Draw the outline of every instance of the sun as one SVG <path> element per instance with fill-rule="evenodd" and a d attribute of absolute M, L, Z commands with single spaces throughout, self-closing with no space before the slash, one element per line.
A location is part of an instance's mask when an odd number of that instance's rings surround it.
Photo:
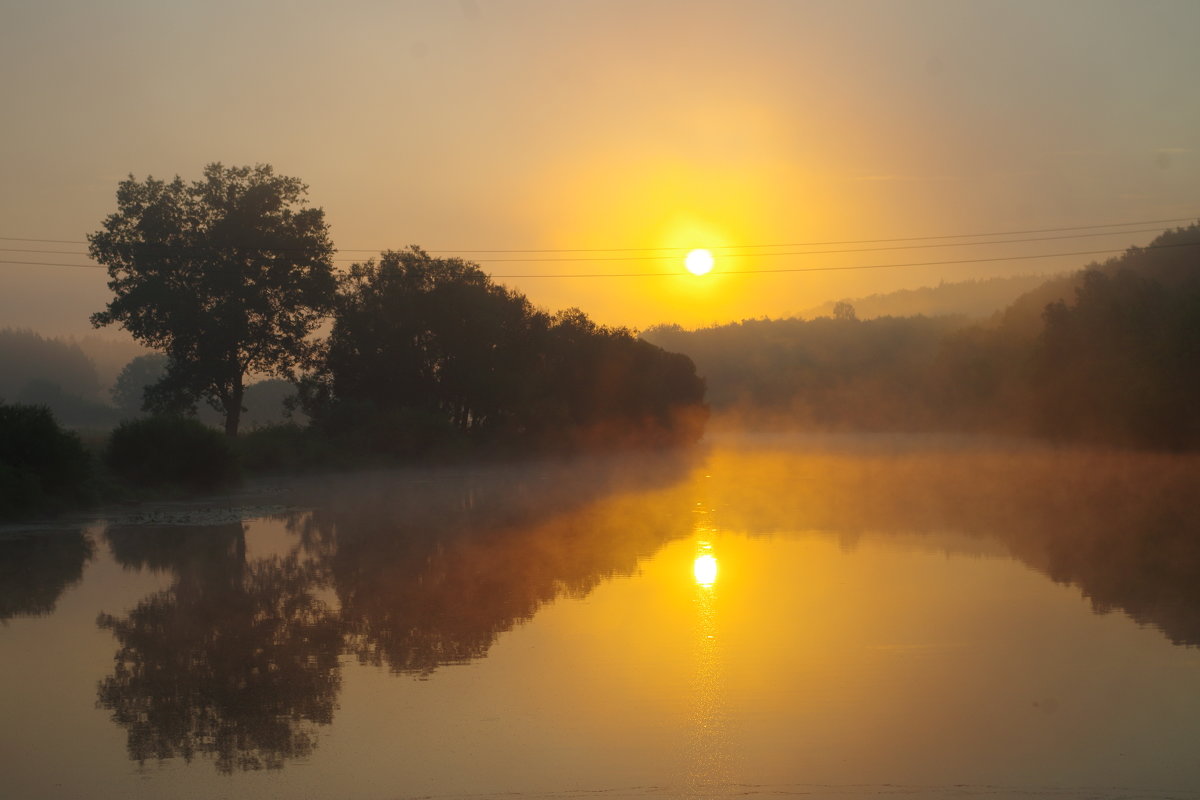
<path fill-rule="evenodd" d="M 710 251 L 706 249 L 694 249 L 688 253 L 685 259 L 685 267 L 691 273 L 698 276 L 706 274 L 710 272 L 714 265 L 714 258 Z"/>

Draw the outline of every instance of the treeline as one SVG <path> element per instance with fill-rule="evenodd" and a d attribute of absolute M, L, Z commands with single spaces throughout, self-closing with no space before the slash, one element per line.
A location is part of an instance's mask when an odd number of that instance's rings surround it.
<path fill-rule="evenodd" d="M 356 443 L 369 451 L 417 453 L 441 443 L 508 445 L 537 450 L 569 450 L 619 444 L 660 446 L 691 442 L 700 437 L 707 412 L 703 405 L 705 387 L 689 357 L 663 350 L 623 329 L 597 325 L 576 308 L 552 314 L 534 308 L 524 295 L 496 284 L 477 265 L 455 258 L 433 258 L 419 248 L 384 252 L 379 259 L 353 265 L 338 285 L 330 335 L 319 349 L 311 372 L 300 381 L 300 404 L 318 431 Z"/>
<path fill-rule="evenodd" d="M 113 477 L 139 485 L 177 482 L 196 489 L 220 484 L 241 470 L 313 468 L 471 454 L 554 453 L 628 446 L 673 446 L 698 440 L 707 416 L 705 385 L 688 356 L 668 352 L 622 329 L 597 325 L 576 308 L 552 314 L 534 308 L 524 295 L 496 284 L 475 264 L 456 258 L 434 258 L 415 246 L 335 272 L 332 243 L 322 209 L 307 207 L 305 184 L 265 166 L 237 167 L 209 164 L 198 182 L 126 179 L 117 188 L 117 208 L 89 238 L 89 255 L 107 268 L 112 299 L 90 319 L 95 327 L 117 325 L 154 353 L 133 358 L 116 378 L 107 410 L 96 403 L 96 377 L 79 351 L 28 334 L 9 362 L 64 362 L 44 380 L 12 368 L 17 415 L 52 407 L 72 424 L 102 428 L 126 420 L 93 449 Z M 305 419 L 238 437 L 255 394 L 302 413 Z M 39 465 L 20 449 L 5 448 L 0 430 L 0 468 L 37 482 Z M 206 407 L 219 416 L 229 441 L 220 446 L 188 420 Z M 82 415 L 55 395 L 77 391 L 93 413 Z M 130 421 L 136 408 L 155 418 Z M 9 480 L 0 494 L 15 492 Z"/>
<path fill-rule="evenodd" d="M 113 299 L 91 318 L 95 326 L 117 325 L 166 357 L 164 372 L 145 393 L 146 408 L 161 413 L 188 413 L 204 402 L 220 413 L 231 439 L 240 431 L 248 375 L 270 375 L 295 382 L 300 389 L 298 404 L 313 420 L 309 431 L 349 449 L 414 456 L 435 447 L 517 446 L 522 449 L 565 448 L 601 443 L 670 444 L 695 440 L 702 430 L 704 386 L 688 357 L 668 353 L 623 329 L 598 326 L 575 308 L 552 315 L 534 308 L 523 295 L 496 284 L 475 264 L 455 258 L 434 258 L 418 248 L 388 252 L 339 274 L 333 267 L 333 247 L 322 209 L 307 206 L 306 185 L 267 166 L 231 167 L 211 163 L 197 182 L 127 179 L 118 186 L 117 209 L 89 239 L 91 257 L 108 268 Z"/>
<path fill-rule="evenodd" d="M 160 380 L 166 370 L 167 358 L 159 353 L 144 353 L 130 358 L 127 351 L 137 352 L 135 346 L 116 344 L 109 348 L 124 353 L 124 363 L 117 361 L 106 381 L 93 355 L 76 341 L 42 335 L 26 329 L 0 328 L 0 402 L 47 407 L 61 425 L 78 430 L 100 432 L 108 430 L 123 421 L 146 415 L 144 395 L 145 389 Z M 286 381 L 267 379 L 248 384 L 245 391 L 243 421 L 250 428 L 284 423 L 290 418 L 284 401 L 294 393 L 294 387 Z M 201 405 L 197 410 L 198 417 L 207 424 L 218 424 L 220 420 L 215 411 Z"/>
<path fill-rule="evenodd" d="M 667 326 L 645 332 L 650 340 L 691 355 L 711 385 L 711 407 L 746 426 L 789 426 L 803 429 L 980 432 L 1034 435 L 1060 440 L 1167 449 L 1200 448 L 1200 427 L 1195 414 L 1200 398 L 1200 224 L 1165 232 L 1145 248 L 1133 247 L 1120 256 L 1048 282 L 1025 295 L 987 322 L 972 324 L 963 318 L 889 317 L 860 321 L 851 313 L 812 320 L 756 320 L 692 331 Z"/>

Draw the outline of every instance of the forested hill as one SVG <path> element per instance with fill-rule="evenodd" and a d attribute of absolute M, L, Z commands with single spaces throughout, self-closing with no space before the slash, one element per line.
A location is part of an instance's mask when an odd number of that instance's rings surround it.
<path fill-rule="evenodd" d="M 1045 275 L 1026 275 L 941 283 L 936 286 L 902 290 L 837 301 L 850 303 L 861 320 L 887 316 L 928 316 L 961 315 L 973 318 L 985 318 L 1009 306 L 1015 299 L 1045 283 L 1049 277 Z M 833 315 L 835 301 L 830 301 L 800 312 L 798 316 L 807 319 Z"/>
<path fill-rule="evenodd" d="M 1200 224 L 1165 232 L 1146 247 L 1132 247 L 1120 256 L 1043 283 L 1015 300 L 1006 310 L 981 323 L 961 317 L 903 317 L 859 318 L 843 304 L 834 316 L 814 319 L 752 320 L 690 331 L 673 326 L 650 329 L 643 336 L 663 347 L 689 355 L 707 381 L 713 411 L 736 417 L 740 425 L 809 429 L 981 431 L 1040 435 L 1050 438 L 1169 449 L 1200 449 L 1200 293 L 1200 228 Z"/>

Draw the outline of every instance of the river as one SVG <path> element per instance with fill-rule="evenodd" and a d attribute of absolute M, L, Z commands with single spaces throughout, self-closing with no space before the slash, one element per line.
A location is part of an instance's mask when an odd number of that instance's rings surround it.
<path fill-rule="evenodd" d="M 1200 798 L 1200 460 L 1189 457 L 918 437 L 729 437 L 692 453 L 369 473 L 257 483 L 237 495 L 111 511 L 96 517 L 0 531 L 0 795 L 13 798 L 263 798 L 926 797 Z"/>

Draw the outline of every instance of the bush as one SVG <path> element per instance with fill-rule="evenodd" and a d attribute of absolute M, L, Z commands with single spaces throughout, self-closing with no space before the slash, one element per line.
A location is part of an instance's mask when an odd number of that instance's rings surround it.
<path fill-rule="evenodd" d="M 105 465 L 118 477 L 137 485 L 150 487 L 179 486 L 190 489 L 210 489 L 236 482 L 239 476 L 236 454 L 224 435 L 194 419 L 178 417 L 152 417 L 124 422 L 113 431 L 104 454 Z"/>
<path fill-rule="evenodd" d="M 0 403 L 0 519 L 55 511 L 82 506 L 91 499 L 91 465 L 89 456 L 78 436 L 61 429 L 49 409 L 44 406 Z"/>
<path fill-rule="evenodd" d="M 291 472 L 327 468 L 336 464 L 336 455 L 330 441 L 311 430 L 292 423 L 286 423 L 256 428 L 239 435 L 234 444 L 242 468 L 251 473 L 272 472 Z"/>

